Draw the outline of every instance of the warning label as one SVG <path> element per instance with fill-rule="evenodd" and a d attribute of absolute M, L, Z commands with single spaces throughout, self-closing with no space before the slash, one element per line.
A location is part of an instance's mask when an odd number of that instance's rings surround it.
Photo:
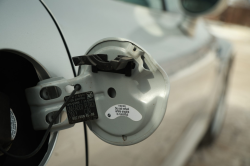
<path fill-rule="evenodd" d="M 74 123 L 86 121 L 91 120 L 98 119 L 98 115 L 97 111 L 94 97 L 94 93 L 91 91 L 89 92 L 82 93 L 78 94 L 75 94 L 71 99 L 66 106 L 66 109 L 69 121 L 70 124 L 74 124 Z M 70 96 L 67 96 L 63 99 L 66 101 L 69 97 Z"/>
<path fill-rule="evenodd" d="M 129 112 L 129 107 L 126 107 L 126 105 L 118 105 L 115 107 L 115 111 L 118 117 L 119 116 L 128 116 Z"/>
<path fill-rule="evenodd" d="M 107 118 L 112 119 L 116 119 L 117 117 L 124 116 L 129 118 L 134 121 L 139 121 L 143 118 L 142 117 L 141 113 L 134 108 L 128 105 L 124 104 L 118 104 L 116 105 L 115 105 L 111 107 L 107 110 L 105 114 Z"/>

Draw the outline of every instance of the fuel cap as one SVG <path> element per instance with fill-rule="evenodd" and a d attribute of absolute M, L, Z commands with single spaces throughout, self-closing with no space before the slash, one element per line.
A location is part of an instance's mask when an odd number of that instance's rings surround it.
<path fill-rule="evenodd" d="M 10 115 L 11 129 L 11 140 L 13 141 L 15 139 L 17 131 L 17 121 L 14 113 L 10 107 Z"/>
<path fill-rule="evenodd" d="M 15 116 L 11 108 L 10 107 L 10 100 L 8 96 L 1 92 L 0 93 L 0 146 L 6 150 L 7 151 L 9 150 L 16 135 L 17 129 L 17 124 Z M 1 153 L 0 151 L 0 156 L 3 155 L 2 151 Z"/>
<path fill-rule="evenodd" d="M 96 63 L 89 65 L 82 65 L 79 69 L 79 75 L 88 73 L 91 77 L 92 85 L 95 92 L 95 100 L 98 113 L 98 119 L 89 121 L 86 122 L 91 131 L 102 140 L 113 145 L 125 146 L 135 144 L 149 137 L 157 128 L 160 124 L 166 112 L 167 104 L 170 88 L 169 80 L 167 75 L 165 72 L 153 58 L 152 56 L 141 47 L 133 42 L 124 39 L 116 38 L 107 38 L 96 43 L 88 51 L 86 56 L 93 55 L 107 55 L 107 59 L 103 60 L 105 62 L 110 62 L 118 58 L 118 56 L 133 59 L 133 63 L 131 71 L 131 75 L 125 75 L 121 73 L 117 73 L 103 70 L 96 71 L 97 66 L 95 66 Z M 98 60 L 103 61 L 99 58 L 95 58 Z"/>

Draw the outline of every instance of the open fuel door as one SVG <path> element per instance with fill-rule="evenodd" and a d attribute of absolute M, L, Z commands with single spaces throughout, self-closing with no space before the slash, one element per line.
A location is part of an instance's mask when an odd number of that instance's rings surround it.
<path fill-rule="evenodd" d="M 48 128 L 50 119 L 57 110 L 59 109 L 70 94 L 65 87 L 81 84 L 81 88 L 67 104 L 63 111 L 67 111 L 67 117 L 65 121 L 53 125 L 50 131 L 56 131 L 68 128 L 73 127 L 75 123 L 86 121 L 89 128 L 94 133 L 101 139 L 106 142 L 115 145 L 123 146 L 135 144 L 149 137 L 157 128 L 160 124 L 165 114 L 170 87 L 168 76 L 152 57 L 144 50 L 139 46 L 133 42 L 118 38 L 108 38 L 95 43 L 84 56 L 73 57 L 74 64 L 80 66 L 78 76 L 72 79 L 65 79 L 61 77 L 47 79 L 40 82 L 36 86 L 26 90 L 26 95 L 31 109 L 32 115 L 31 114 L 34 129 L 39 130 L 44 130 Z"/>

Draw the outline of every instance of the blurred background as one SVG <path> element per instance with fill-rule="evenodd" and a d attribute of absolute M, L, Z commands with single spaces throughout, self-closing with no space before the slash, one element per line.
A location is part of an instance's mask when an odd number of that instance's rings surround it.
<path fill-rule="evenodd" d="M 219 136 L 213 145 L 205 148 L 197 149 L 188 162 L 186 166 L 250 166 L 250 134 L 249 130 L 250 122 L 250 73 L 249 75 L 250 67 L 250 1 L 246 0 L 230 0 L 227 9 L 221 14 L 215 17 L 208 17 L 209 27 L 210 31 L 216 36 L 229 40 L 233 45 L 235 53 L 235 60 L 232 69 L 227 100 L 227 113 L 223 128 Z"/>
<path fill-rule="evenodd" d="M 240 25 L 250 27 L 250 1 L 248 0 L 229 0 L 227 9 L 221 14 L 217 16 L 213 17 L 212 17 L 209 19 L 221 21 L 225 23 Z"/>

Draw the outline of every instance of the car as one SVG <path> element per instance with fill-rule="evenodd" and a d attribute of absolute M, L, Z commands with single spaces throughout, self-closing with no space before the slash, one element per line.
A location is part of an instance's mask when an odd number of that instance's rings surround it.
<path fill-rule="evenodd" d="M 162 76 L 151 85 L 151 80 L 158 79 L 154 76 L 147 78 L 148 82 L 142 81 L 145 91 L 141 90 L 142 95 L 147 95 L 148 89 L 158 88 L 157 95 L 161 95 L 160 90 L 164 91 L 163 100 L 163 106 L 153 111 L 154 115 L 159 115 L 158 119 L 147 117 L 148 121 L 155 126 L 150 131 L 142 133 L 137 132 L 133 133 L 138 140 L 129 142 L 130 135 L 122 135 L 117 143 L 111 131 L 120 124 L 113 121 L 107 122 L 110 129 L 106 130 L 93 121 L 69 125 L 68 117 L 65 112 L 61 116 L 62 125 L 58 127 L 53 126 L 43 145 L 37 154 L 25 160 L 21 160 L 2 153 L 0 160 L 0 165 L 127 165 L 167 165 L 176 166 L 183 165 L 196 147 L 209 146 L 215 139 L 221 128 L 225 114 L 225 100 L 231 65 L 233 61 L 233 48 L 229 42 L 218 38 L 210 34 L 206 27 L 206 21 L 200 16 L 216 14 L 222 11 L 226 6 L 226 0 L 206 0 L 200 1 L 178 0 L 155 1 L 151 0 L 125 0 L 121 1 L 101 0 L 84 1 L 80 0 L 65 0 L 9 1 L 1 1 L 0 10 L 0 27 L 1 87 L 1 109 L 10 108 L 12 112 L 12 131 L 11 140 L 5 148 L 11 154 L 22 156 L 31 153 L 41 142 L 48 126 L 54 124 L 49 119 L 55 114 L 48 114 L 60 108 L 55 102 L 46 103 L 46 96 L 49 92 L 41 90 L 44 84 L 49 84 L 60 94 L 56 98 L 62 94 L 71 93 L 74 88 L 70 85 L 58 91 L 59 84 L 77 80 L 85 70 L 90 70 L 90 66 L 84 67 L 83 62 L 77 66 L 74 58 L 93 53 L 98 55 L 97 59 L 101 60 L 105 64 L 110 61 L 100 56 L 107 49 L 111 49 L 111 54 L 117 50 L 116 46 L 120 43 L 130 43 L 136 51 L 141 50 L 145 53 L 145 58 L 140 59 L 146 69 L 154 69 L 160 72 Z M 112 97 L 122 95 L 118 91 L 115 95 L 113 89 L 119 88 L 124 90 L 124 93 L 133 93 L 127 84 L 114 81 L 115 76 L 111 75 L 108 79 L 99 79 L 95 84 L 102 87 L 105 81 L 109 81 L 110 90 L 103 91 L 103 95 Z M 110 114 L 105 114 L 98 110 L 99 118 L 109 118 Z M 130 123 L 121 127 L 121 133 L 134 123 Z M 124 103 L 113 103 L 111 105 L 127 103 L 131 100 L 124 96 Z M 32 95 L 34 89 L 39 88 L 40 94 Z M 140 132 L 147 124 L 141 124 Z M 96 68 L 92 67 L 92 72 L 96 72 Z M 144 109 L 151 109 L 146 104 Z M 127 145 L 125 146 L 114 146 L 112 145 Z M 161 81 L 165 79 L 165 85 Z M 122 47 L 120 51 L 127 48 Z M 101 48 L 96 47 L 102 44 Z M 44 99 L 44 102 L 37 102 Z M 97 73 L 102 73 L 103 69 Z"/>

